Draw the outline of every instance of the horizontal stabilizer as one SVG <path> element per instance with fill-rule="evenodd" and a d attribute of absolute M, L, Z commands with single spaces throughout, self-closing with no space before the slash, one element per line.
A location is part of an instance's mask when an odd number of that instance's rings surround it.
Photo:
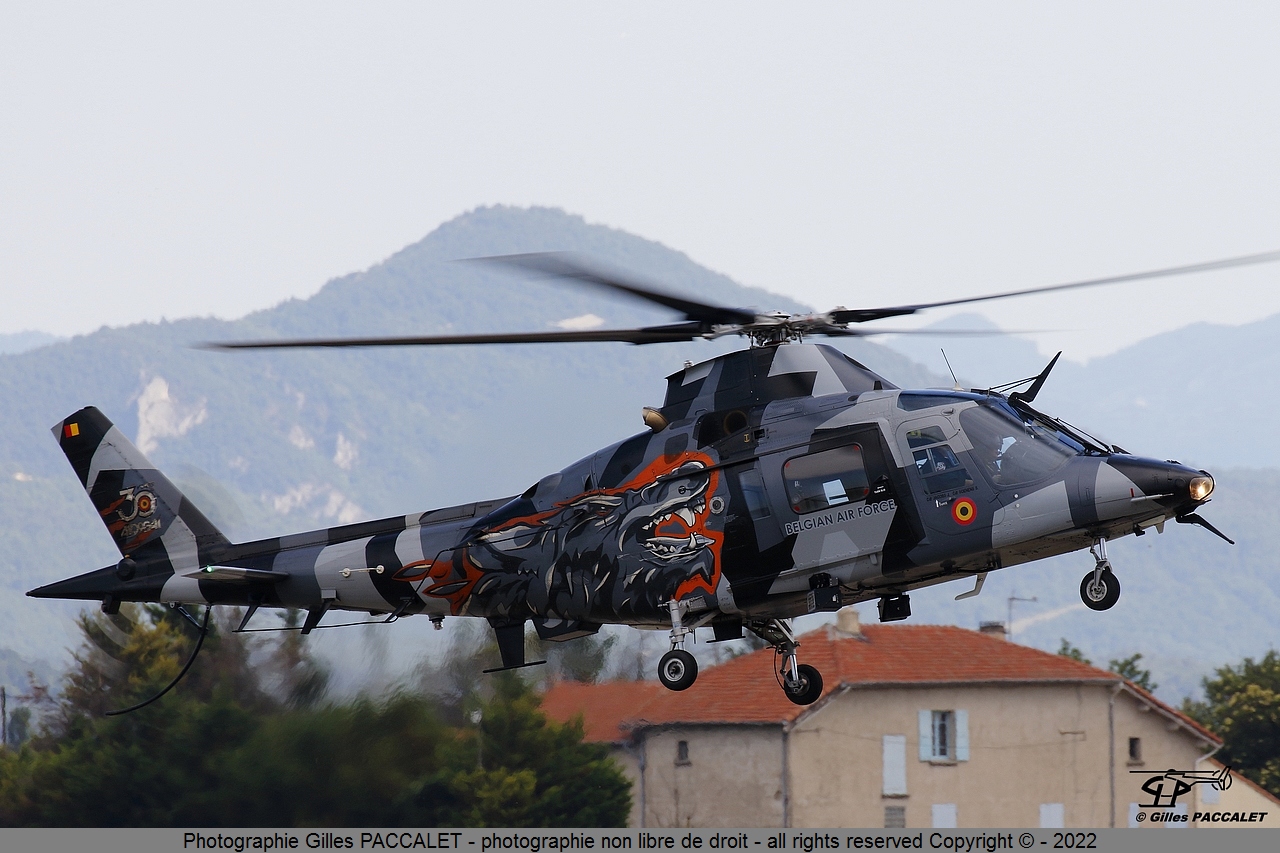
<path fill-rule="evenodd" d="M 286 572 L 262 569 L 216 566 L 209 566 L 193 571 L 184 573 L 185 577 L 194 578 L 201 581 L 213 581 L 239 583 L 258 582 L 277 582 L 288 579 L 290 575 Z"/>

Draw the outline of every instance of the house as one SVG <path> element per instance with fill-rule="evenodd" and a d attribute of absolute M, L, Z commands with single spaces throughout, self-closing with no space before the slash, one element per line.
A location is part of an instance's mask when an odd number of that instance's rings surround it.
<path fill-rule="evenodd" d="M 1243 780 L 1223 792 L 1203 782 L 1174 797 L 1177 784 L 1158 780 L 1167 770 L 1210 770 L 1222 740 L 1191 719 L 1111 672 L 1006 641 L 1002 625 L 976 632 L 949 626 L 860 625 L 856 611 L 847 607 L 832 624 L 801 636 L 801 659 L 822 671 L 825 691 L 816 703 L 801 707 L 788 701 L 772 676 L 777 667 L 771 648 L 705 669 L 691 689 L 675 694 L 652 682 L 558 683 L 547 691 L 542 706 L 550 718 L 565 721 L 581 714 L 587 740 L 607 744 L 634 784 L 632 826 L 1090 827 L 1187 825 L 1199 811 L 1228 808 L 1211 802 L 1217 795 L 1235 811 L 1271 811 L 1264 825 L 1280 824 L 1280 802 Z M 1188 814 L 1187 823 L 1139 820 L 1156 811 Z"/>

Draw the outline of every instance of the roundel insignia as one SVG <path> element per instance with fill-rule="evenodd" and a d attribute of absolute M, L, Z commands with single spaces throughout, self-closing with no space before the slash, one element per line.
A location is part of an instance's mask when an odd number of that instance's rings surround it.
<path fill-rule="evenodd" d="M 972 500 L 966 497 L 958 499 L 953 503 L 952 510 L 953 519 L 961 526 L 966 526 L 972 523 L 976 517 L 977 511 L 976 506 Z"/>

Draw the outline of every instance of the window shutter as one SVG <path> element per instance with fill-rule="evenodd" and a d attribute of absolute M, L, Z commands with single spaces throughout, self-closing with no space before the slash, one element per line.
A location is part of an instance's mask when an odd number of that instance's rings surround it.
<path fill-rule="evenodd" d="M 957 761 L 967 761 L 970 757 L 968 722 L 967 710 L 957 709 L 955 713 L 955 724 L 956 734 L 955 753 Z"/>
<path fill-rule="evenodd" d="M 919 761 L 929 761 L 932 757 L 932 710 L 920 710 L 918 714 L 919 726 Z"/>
<path fill-rule="evenodd" d="M 907 794 L 906 766 L 905 760 L 906 752 L 906 737 L 902 735 L 885 735 L 882 739 L 883 765 L 883 794 L 889 796 L 899 796 Z"/>

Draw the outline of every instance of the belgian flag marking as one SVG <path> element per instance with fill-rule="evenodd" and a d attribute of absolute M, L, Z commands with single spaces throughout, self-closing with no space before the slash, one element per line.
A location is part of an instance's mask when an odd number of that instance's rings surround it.
<path fill-rule="evenodd" d="M 67 438 L 77 437 L 80 433 L 78 423 L 72 423 L 64 425 L 64 436 Z"/>
<path fill-rule="evenodd" d="M 952 510 L 952 515 L 957 524 L 962 526 L 966 526 L 972 523 L 976 517 L 977 513 L 977 508 L 973 501 L 967 497 L 960 498 L 953 503 Z"/>

